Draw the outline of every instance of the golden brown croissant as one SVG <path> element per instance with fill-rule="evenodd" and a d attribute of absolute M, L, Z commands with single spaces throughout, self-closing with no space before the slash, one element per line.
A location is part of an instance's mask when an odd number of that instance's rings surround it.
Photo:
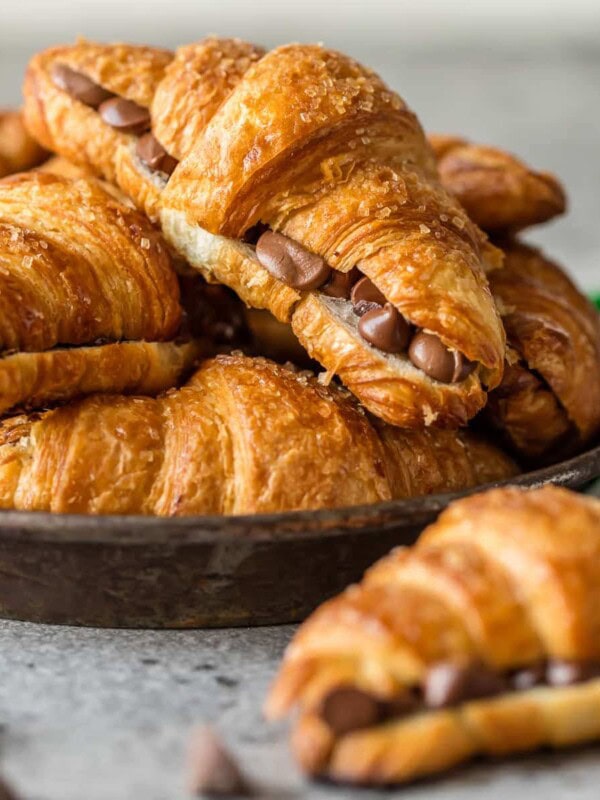
<path fill-rule="evenodd" d="M 61 512 L 181 515 L 213 513 L 237 514 L 346 506 L 464 488 L 513 476 L 516 467 L 500 450 L 470 433 L 439 430 L 405 431 L 368 418 L 346 391 L 322 386 L 316 379 L 264 360 L 236 355 L 207 360 L 186 386 L 157 398 L 95 396 L 40 415 L 13 417 L 0 425 L 0 507 Z"/>
<path fill-rule="evenodd" d="M 0 414 L 13 407 L 44 404 L 91 391 L 161 391 L 173 385 L 177 376 L 192 363 L 199 351 L 196 344 L 159 344 L 177 334 L 181 318 L 178 283 L 164 242 L 143 216 L 115 201 L 94 179 L 73 181 L 48 174 L 25 173 L 0 180 Z M 126 341 L 130 342 L 119 346 L 104 343 Z"/>
<path fill-rule="evenodd" d="M 83 42 L 42 52 L 31 61 L 24 86 L 29 130 L 60 154 L 91 167 L 125 191 L 153 218 L 159 217 L 167 240 L 209 280 L 228 284 L 250 306 L 269 309 L 278 319 L 289 322 L 307 351 L 347 385 L 368 409 L 391 423 L 409 426 L 463 424 L 485 404 L 485 387 L 500 383 L 504 357 L 504 335 L 483 272 L 483 265 L 498 264 L 499 255 L 451 196 L 439 186 L 433 155 L 415 116 L 374 74 L 343 55 L 315 46 L 291 45 L 268 52 L 237 40 L 210 39 L 180 48 L 175 55 L 156 49 Z"/>
<path fill-rule="evenodd" d="M 566 197 L 563 187 L 556 177 L 546 172 L 537 172 L 511 154 L 497 148 L 473 144 L 462 138 L 439 135 L 429 135 L 429 141 L 438 159 L 438 168 L 442 183 L 447 190 L 459 199 L 473 221 L 488 232 L 517 231 L 535 224 L 542 223 L 566 211 Z"/>
<path fill-rule="evenodd" d="M 600 317 L 591 303 L 579 291 L 562 269 L 537 250 L 514 241 L 503 243 L 506 256 L 504 268 L 490 273 L 489 279 L 502 316 L 510 347 L 508 364 L 501 385 L 490 394 L 484 414 L 520 456 L 535 460 L 571 454 L 593 439 L 600 431 Z"/>
<path fill-rule="evenodd" d="M 41 163 L 48 155 L 44 149 L 32 138 L 26 129 L 23 121 L 21 112 L 17 110 L 0 109 L 0 179 L 10 174 L 30 169 Z"/>
<path fill-rule="evenodd" d="M 301 713 L 292 738 L 294 753 L 305 771 L 339 781 L 366 784 L 392 784 L 440 772 L 477 754 L 497 756 L 546 746 L 561 747 L 600 738 L 600 501 L 551 486 L 538 490 L 498 489 L 453 503 L 423 535 L 413 548 L 398 548 L 368 571 L 362 582 L 321 606 L 302 626 L 290 646 L 267 703 L 267 714 L 276 718 L 298 704 Z"/>

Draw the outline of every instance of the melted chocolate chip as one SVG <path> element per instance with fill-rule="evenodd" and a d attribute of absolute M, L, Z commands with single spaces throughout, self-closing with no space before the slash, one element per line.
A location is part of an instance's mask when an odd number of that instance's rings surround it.
<path fill-rule="evenodd" d="M 462 354 L 446 348 L 438 337 L 433 334 L 420 331 L 414 337 L 411 342 L 408 353 L 412 363 L 432 378 L 443 383 L 455 383 L 463 381 L 476 368 L 476 363 L 468 361 Z"/>
<path fill-rule="evenodd" d="M 583 661 L 560 660 L 556 659 L 548 663 L 546 671 L 546 681 L 551 686 L 567 686 L 583 682 L 596 677 L 600 677 L 600 664 L 593 662 Z"/>
<path fill-rule="evenodd" d="M 120 132 L 138 135 L 142 134 L 150 128 L 151 119 L 149 110 L 139 105 L 133 101 L 120 97 L 115 97 L 102 103 L 98 109 L 100 115 L 103 121 Z"/>
<path fill-rule="evenodd" d="M 351 293 L 351 300 L 354 312 L 359 316 L 362 316 L 369 311 L 373 310 L 377 307 L 384 306 L 387 302 L 384 296 L 366 275 L 358 281 L 354 286 Z"/>
<path fill-rule="evenodd" d="M 316 289 L 326 283 L 331 274 L 331 269 L 321 257 L 309 251 L 298 243 L 282 234 L 271 231 L 267 231 L 260 236 L 256 246 L 256 255 L 260 263 L 276 278 L 292 288 L 302 291 L 306 291 Z"/>
<path fill-rule="evenodd" d="M 165 149 L 151 133 L 147 133 L 140 137 L 136 145 L 136 154 L 145 165 L 153 171 L 159 171 L 171 175 L 178 163 L 176 159 L 169 155 Z"/>
<path fill-rule="evenodd" d="M 66 65 L 57 63 L 52 66 L 51 73 L 51 77 L 54 84 L 59 88 L 64 91 L 77 100 L 92 108 L 96 109 L 105 101 L 114 96 L 113 93 L 105 89 L 86 76 L 81 73 L 77 72 Z"/>
<path fill-rule="evenodd" d="M 351 686 L 343 686 L 335 689 L 325 696 L 321 704 L 320 715 L 335 735 L 343 735 L 351 731 L 372 726 L 381 721 L 384 716 L 384 712 L 381 702 L 376 698 L 366 692 Z"/>
<path fill-rule="evenodd" d="M 352 286 L 360 279 L 361 273 L 355 266 L 349 272 L 343 273 L 333 269 L 331 276 L 328 282 L 323 286 L 321 290 L 325 295 L 336 298 L 349 299 L 351 295 Z"/>
<path fill-rule="evenodd" d="M 189 788 L 196 795 L 204 794 L 218 796 L 248 796 L 250 792 L 250 787 L 237 765 L 217 735 L 210 727 L 206 726 L 195 731 L 191 742 L 189 758 Z"/>
<path fill-rule="evenodd" d="M 362 338 L 378 349 L 388 353 L 400 353 L 405 351 L 410 337 L 410 326 L 394 307 L 389 302 L 382 307 L 377 305 L 362 316 L 358 324 L 358 331 Z"/>
<path fill-rule="evenodd" d="M 386 717 L 391 718 L 395 718 L 403 716 L 417 710 L 420 704 L 420 701 L 416 694 L 409 690 L 406 690 L 390 700 L 386 700 L 384 705 Z"/>
<path fill-rule="evenodd" d="M 458 704 L 465 701 L 496 695 L 507 689 L 507 681 L 503 676 L 481 663 L 460 664 L 451 662 L 442 662 L 431 667 L 426 676 L 423 688 L 424 701 L 426 706 L 430 708 L 442 708 Z"/>
<path fill-rule="evenodd" d="M 543 663 L 539 663 L 517 670 L 510 675 L 509 680 L 512 689 L 519 691 L 527 690 L 544 683 L 546 676 L 546 668 Z"/>

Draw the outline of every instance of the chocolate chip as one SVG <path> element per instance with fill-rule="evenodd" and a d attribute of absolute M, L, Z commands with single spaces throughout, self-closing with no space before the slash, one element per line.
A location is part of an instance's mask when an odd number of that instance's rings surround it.
<path fill-rule="evenodd" d="M 340 736 L 355 730 L 372 726 L 381 721 L 384 715 L 384 709 L 379 700 L 363 690 L 350 686 L 342 686 L 335 689 L 325 696 L 321 704 L 320 715 L 335 735 Z"/>
<path fill-rule="evenodd" d="M 355 266 L 349 272 L 343 273 L 336 270 L 332 270 L 331 276 L 328 282 L 322 287 L 321 291 L 326 295 L 332 297 L 346 299 L 350 298 L 352 288 L 356 282 L 360 279 L 361 273 Z"/>
<path fill-rule="evenodd" d="M 420 331 L 414 337 L 411 342 L 408 353 L 412 363 L 432 378 L 443 383 L 454 383 L 463 381 L 476 368 L 476 363 L 468 361 L 462 354 L 446 348 L 438 337 L 433 334 Z"/>
<path fill-rule="evenodd" d="M 53 82 L 56 86 L 84 104 L 96 109 L 105 101 L 114 96 L 113 93 L 105 89 L 86 76 L 78 72 L 63 64 L 56 63 L 52 66 L 51 73 L 51 77 Z"/>
<path fill-rule="evenodd" d="M 17 796 L 11 787 L 0 778 L 0 800 L 18 800 Z"/>
<path fill-rule="evenodd" d="M 546 673 L 546 677 L 547 683 L 551 686 L 567 686 L 583 682 L 596 677 L 600 677 L 600 664 L 588 661 L 562 660 L 557 659 L 548 662 Z"/>
<path fill-rule="evenodd" d="M 416 694 L 410 690 L 406 690 L 389 700 L 386 700 L 384 705 L 386 718 L 397 718 L 413 712 L 419 707 L 420 703 Z"/>
<path fill-rule="evenodd" d="M 331 274 L 331 269 L 321 257 L 309 251 L 298 243 L 282 234 L 271 231 L 267 231 L 260 236 L 256 246 L 256 254 L 259 261 L 274 277 L 291 287 L 298 290 L 313 290 L 323 285 L 329 278 Z"/>
<path fill-rule="evenodd" d="M 120 97 L 115 97 L 102 103 L 98 110 L 103 121 L 120 132 L 140 135 L 149 129 L 151 120 L 149 110 L 139 105 L 133 101 Z"/>
<path fill-rule="evenodd" d="M 383 307 L 377 306 L 365 313 L 361 318 L 358 324 L 358 330 L 361 337 L 375 347 L 387 353 L 400 353 L 405 351 L 410 337 L 410 326 L 407 322 L 390 303 L 386 303 Z"/>
<path fill-rule="evenodd" d="M 159 171 L 171 175 L 178 163 L 176 159 L 169 155 L 160 143 L 151 133 L 147 133 L 139 138 L 136 145 L 136 154 L 145 165 L 154 171 Z"/>
<path fill-rule="evenodd" d="M 251 793 L 247 782 L 234 760 L 212 728 L 205 726 L 195 730 L 191 743 L 189 758 L 189 788 L 193 793 L 198 795 L 202 794 L 218 796 L 247 796 Z"/>
<path fill-rule="evenodd" d="M 359 316 L 362 316 L 369 311 L 374 310 L 377 306 L 381 307 L 387 302 L 384 296 L 368 277 L 364 276 L 358 281 L 353 288 L 351 294 L 351 300 L 354 312 Z"/>
<path fill-rule="evenodd" d="M 546 667 L 544 663 L 540 663 L 517 670 L 510 675 L 510 684 L 513 689 L 519 691 L 527 690 L 544 683 L 546 676 Z"/>
<path fill-rule="evenodd" d="M 507 689 L 507 682 L 503 676 L 483 664 L 476 662 L 465 664 L 449 662 L 441 662 L 431 667 L 426 675 L 423 688 L 424 701 L 426 706 L 432 708 L 442 708 L 458 704 L 465 701 L 499 694 Z"/>

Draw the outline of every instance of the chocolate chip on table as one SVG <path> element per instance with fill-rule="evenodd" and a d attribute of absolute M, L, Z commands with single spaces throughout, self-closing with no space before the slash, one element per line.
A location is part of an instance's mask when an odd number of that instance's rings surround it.
<path fill-rule="evenodd" d="M 325 696 L 321 704 L 320 715 L 335 735 L 341 736 L 352 731 L 375 725 L 384 718 L 384 709 L 381 702 L 369 693 L 352 686 L 339 686 Z"/>
<path fill-rule="evenodd" d="M 586 661 L 564 660 L 555 659 L 548 662 L 546 672 L 546 681 L 551 686 L 567 686 L 583 682 L 596 677 L 600 677 L 600 664 L 593 662 Z"/>
<path fill-rule="evenodd" d="M 191 740 L 189 755 L 189 790 L 196 795 L 219 796 L 223 797 L 232 796 L 247 796 L 251 794 L 249 785 L 239 768 L 219 737 L 211 727 L 204 726 L 194 731 Z"/>
<path fill-rule="evenodd" d="M 496 695 L 507 690 L 507 681 L 503 676 L 481 663 L 472 663 L 464 664 L 452 662 L 441 662 L 431 667 L 426 675 L 423 687 L 423 693 L 425 705 L 430 708 L 442 708 L 452 706 L 465 701 Z"/>
<path fill-rule="evenodd" d="M 405 351 L 410 337 L 410 325 L 389 302 L 382 307 L 376 306 L 365 313 L 360 319 L 358 325 L 358 331 L 362 338 L 378 349 L 388 353 L 400 353 Z"/>
<path fill-rule="evenodd" d="M 332 270 L 320 256 L 311 252 L 295 241 L 281 234 L 269 230 L 261 235 L 256 245 L 256 255 L 260 263 L 276 278 L 292 288 L 306 291 L 316 289 L 323 285 L 330 277 Z"/>
<path fill-rule="evenodd" d="M 133 101 L 120 97 L 114 97 L 102 103 L 98 109 L 100 115 L 104 122 L 123 133 L 128 133 L 139 135 L 147 131 L 150 127 L 151 120 L 149 110 L 139 105 Z"/>
<path fill-rule="evenodd" d="M 360 279 L 354 286 L 351 293 L 351 300 L 354 311 L 359 317 L 378 306 L 382 306 L 386 304 L 386 298 L 369 278 L 365 276 Z"/>
<path fill-rule="evenodd" d="M 412 363 L 432 378 L 443 383 L 454 383 L 463 381 L 476 367 L 475 362 L 470 362 L 460 353 L 448 349 L 436 335 L 420 331 L 414 337 L 411 342 L 408 353 Z"/>
<path fill-rule="evenodd" d="M 51 77 L 53 82 L 56 86 L 84 104 L 96 109 L 105 101 L 114 96 L 113 93 L 105 89 L 86 76 L 81 73 L 77 72 L 66 65 L 57 63 L 52 66 L 51 73 Z"/>
<path fill-rule="evenodd" d="M 546 666 L 542 662 L 519 669 L 513 672 L 510 677 L 510 682 L 511 686 L 514 690 L 521 691 L 527 690 L 544 683 L 546 679 Z"/>
<path fill-rule="evenodd" d="M 0 800 L 18 800 L 18 796 L 8 784 L 4 780 L 0 779 Z"/>
<path fill-rule="evenodd" d="M 331 297 L 345 299 L 350 299 L 352 287 L 360 279 L 361 273 L 355 266 L 348 272 L 340 272 L 336 270 L 332 270 L 331 276 L 327 283 L 321 289 L 322 293 Z"/>
<path fill-rule="evenodd" d="M 159 171 L 171 175 L 178 163 L 176 159 L 169 155 L 165 149 L 151 133 L 146 133 L 138 139 L 136 146 L 136 154 L 145 165 L 154 171 Z"/>

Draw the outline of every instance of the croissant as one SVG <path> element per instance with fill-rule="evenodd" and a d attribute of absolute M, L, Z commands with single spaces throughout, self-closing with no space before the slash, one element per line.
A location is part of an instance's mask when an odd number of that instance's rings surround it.
<path fill-rule="evenodd" d="M 495 490 L 455 502 L 424 533 L 413 548 L 398 548 L 368 571 L 362 582 L 322 605 L 300 628 L 289 648 L 266 705 L 267 715 L 277 718 L 297 704 L 301 709 L 292 740 L 294 752 L 304 771 L 338 781 L 365 784 L 393 784 L 440 772 L 478 754 L 500 756 L 545 746 L 562 747 L 600 738 L 600 501 L 554 487 L 525 491 L 513 487 Z"/>
<path fill-rule="evenodd" d="M 200 349 L 194 342 L 160 343 L 176 335 L 182 317 L 177 280 L 164 242 L 143 216 L 115 201 L 94 179 L 73 181 L 48 174 L 27 173 L 0 180 L 0 414 L 14 407 L 40 405 L 93 391 L 161 391 L 173 385 L 177 376 L 192 364 Z"/>
<path fill-rule="evenodd" d="M 485 417 L 519 456 L 530 461 L 546 460 L 572 454 L 594 439 L 600 431 L 600 315 L 560 267 L 534 248 L 510 240 L 502 243 L 506 257 L 504 268 L 491 272 L 489 279 L 502 316 L 509 343 L 509 360 L 501 385 L 489 394 Z"/>
<path fill-rule="evenodd" d="M 238 514 L 321 508 L 369 503 L 441 491 L 452 491 L 513 476 L 516 465 L 496 447 L 470 433 L 439 430 L 404 431 L 379 421 L 371 421 L 345 391 L 263 359 L 234 355 L 207 360 L 185 386 L 157 398 L 96 395 L 45 413 L 11 418 L 0 424 L 0 507 L 60 512 L 179 515 L 200 514 Z"/>
<path fill-rule="evenodd" d="M 496 233 L 510 231 L 516 232 L 532 225 L 545 222 L 566 211 L 566 197 L 563 187 L 556 177 L 546 172 L 537 172 L 516 157 L 500 149 L 473 144 L 462 138 L 440 135 L 429 135 L 429 141 L 435 154 L 442 183 L 447 190 L 459 199 L 473 221 L 486 231 Z"/>
<path fill-rule="evenodd" d="M 0 109 L 0 178 L 8 175 L 35 167 L 47 157 L 47 153 L 30 135 L 26 129 L 20 111 L 16 110 Z"/>
<path fill-rule="evenodd" d="M 332 374 L 336 374 L 369 410 L 390 423 L 408 426 L 465 424 L 485 403 L 487 389 L 500 383 L 504 359 L 504 333 L 484 276 L 484 266 L 497 265 L 501 256 L 438 181 L 434 158 L 415 115 L 373 73 L 341 54 L 317 46 L 291 45 L 268 52 L 241 41 L 213 39 L 180 48 L 175 55 L 160 49 L 84 42 L 39 53 L 30 63 L 24 87 L 28 127 L 42 143 L 115 183 L 154 219 L 160 218 L 165 237 L 206 279 L 230 285 L 248 306 L 268 309 L 281 321 L 290 322 L 302 345 Z"/>

